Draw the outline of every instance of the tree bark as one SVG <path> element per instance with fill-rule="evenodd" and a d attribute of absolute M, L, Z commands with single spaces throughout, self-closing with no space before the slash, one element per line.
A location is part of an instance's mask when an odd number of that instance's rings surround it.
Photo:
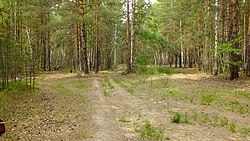
<path fill-rule="evenodd" d="M 131 36 L 131 41 L 132 39 L 131 44 L 131 52 L 130 56 L 131 55 L 130 59 L 131 67 L 133 67 L 134 60 L 135 48 L 135 33 L 136 19 L 135 20 L 136 16 L 136 0 L 132 0 L 132 10 L 133 8 L 132 17 L 132 21 Z"/>
<path fill-rule="evenodd" d="M 100 59 L 99 61 L 100 56 L 99 41 L 99 2 L 100 4 L 99 0 L 95 0 L 95 73 L 98 73 L 99 71 Z"/>
<path fill-rule="evenodd" d="M 239 49 L 239 43 L 238 43 L 234 41 L 237 37 L 238 33 L 238 24 L 237 26 L 238 18 L 238 12 L 237 7 L 238 9 L 239 4 L 237 0 L 231 0 L 230 3 L 230 16 L 231 20 L 229 30 L 229 40 L 233 42 L 232 47 L 234 49 Z M 230 67 L 231 76 L 230 74 L 230 80 L 235 80 L 233 79 L 239 78 L 239 65 L 234 63 L 238 63 L 236 62 L 240 61 L 240 56 L 233 52 L 231 52 L 230 55 L 230 62 L 231 60 Z"/>
<path fill-rule="evenodd" d="M 248 24 L 247 39 L 246 54 L 247 57 L 246 62 L 246 74 L 249 78 L 250 76 L 250 0 L 248 0 Z"/>
<path fill-rule="evenodd" d="M 81 41 L 80 52 L 80 58 L 81 70 L 85 73 L 83 74 L 87 74 L 89 73 L 88 66 L 87 48 L 87 44 L 86 43 L 87 41 L 86 28 L 84 20 L 81 24 L 81 28 L 80 26 L 81 32 L 81 38 L 80 43 Z M 79 0 L 79 6 L 80 10 L 79 8 L 80 12 L 79 10 L 81 16 L 85 16 L 84 15 L 83 0 Z"/>
<path fill-rule="evenodd" d="M 213 72 L 213 76 L 218 76 L 218 9 L 219 3 L 218 5 L 218 0 L 215 0 L 216 11 L 215 16 L 215 42 L 214 46 L 215 44 L 214 51 L 214 59 Z"/>
<path fill-rule="evenodd" d="M 130 4 L 129 0 L 127 0 L 127 57 L 126 55 L 127 59 L 127 70 L 128 72 L 126 73 L 130 73 L 132 71 L 131 56 L 131 34 L 130 23 L 131 25 L 130 20 Z"/>

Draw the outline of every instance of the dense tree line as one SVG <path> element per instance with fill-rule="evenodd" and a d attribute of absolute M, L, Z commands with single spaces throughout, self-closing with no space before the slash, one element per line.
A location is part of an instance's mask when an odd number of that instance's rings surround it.
<path fill-rule="evenodd" d="M 155 5 L 157 18 L 160 22 L 158 33 L 160 32 L 160 37 L 164 38 L 168 43 L 161 47 L 155 54 L 156 64 L 160 64 L 165 63 L 185 68 L 186 66 L 191 67 L 196 66 L 201 70 L 205 72 L 211 72 L 215 77 L 220 73 L 228 74 L 228 77 L 233 80 L 239 77 L 239 72 L 240 68 L 245 69 L 249 76 L 249 60 L 248 62 L 249 55 L 247 51 L 249 47 L 247 34 L 247 30 L 249 19 L 249 1 L 227 0 L 176 0 L 159 0 L 159 3 Z M 167 53 L 167 55 L 163 54 Z"/>
<path fill-rule="evenodd" d="M 96 74 L 101 70 L 114 68 L 119 64 L 127 64 L 127 73 L 131 73 L 141 64 L 168 65 L 178 67 L 197 67 L 202 71 L 211 73 L 216 77 L 219 73 L 223 73 L 231 79 L 235 79 L 239 77 L 239 71 L 241 68 L 246 71 L 247 76 L 250 76 L 250 19 L 249 0 L 160 0 L 156 3 L 150 3 L 150 1 L 138 0 L 107 0 L 103 1 L 97 0 L 0 0 L 0 69 L 0 73 L 1 89 L 6 89 L 10 83 L 25 83 L 31 90 L 34 85 L 35 75 L 39 70 L 48 71 L 57 70 L 61 68 L 71 71 L 81 71 L 86 74 L 93 70 Z"/>

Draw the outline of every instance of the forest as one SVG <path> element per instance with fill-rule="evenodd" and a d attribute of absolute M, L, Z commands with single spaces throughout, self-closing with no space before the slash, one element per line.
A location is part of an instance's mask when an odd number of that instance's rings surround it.
<path fill-rule="evenodd" d="M 101 140 L 105 141 L 130 140 L 191 140 L 250 140 L 250 0 L 0 0 L 0 140 Z M 4 125 L 5 131 L 1 133 Z"/>

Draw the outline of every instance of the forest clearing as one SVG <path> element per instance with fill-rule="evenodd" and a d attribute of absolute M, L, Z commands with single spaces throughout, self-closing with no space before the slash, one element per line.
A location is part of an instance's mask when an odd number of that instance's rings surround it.
<path fill-rule="evenodd" d="M 92 74 L 88 76 L 71 73 L 59 72 L 54 72 L 42 74 L 37 77 L 39 85 L 37 91 L 26 95 L 24 91 L 9 90 L 11 91 L 1 93 L 1 118 L 5 119 L 7 128 L 6 133 L 0 139 L 7 140 L 99 140 L 107 141 L 128 140 L 134 141 L 138 140 L 198 140 L 202 141 L 211 140 L 226 140 L 245 141 L 250 140 L 250 108 L 248 104 L 250 103 L 250 79 L 244 79 L 233 81 L 224 80 L 224 78 L 215 78 L 210 75 L 200 73 L 194 69 L 171 69 L 168 74 L 148 75 L 139 75 L 135 74 L 127 75 L 123 75 L 113 72 L 102 72 L 97 75 Z"/>
<path fill-rule="evenodd" d="M 139 141 L 143 140 L 156 141 L 174 140 L 179 141 L 250 141 L 250 0 L 0 0 L 0 139 L 5 141 L 18 140 L 24 141 L 31 140 L 72 141 L 76 140 L 97 141 Z"/>

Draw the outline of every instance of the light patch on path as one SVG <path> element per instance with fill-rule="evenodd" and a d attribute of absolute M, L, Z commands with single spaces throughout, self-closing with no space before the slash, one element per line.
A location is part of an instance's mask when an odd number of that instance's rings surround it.
<path fill-rule="evenodd" d="M 211 77 L 205 74 L 199 73 L 201 74 L 174 74 L 169 77 L 172 79 L 186 79 L 195 80 L 199 80 L 206 77 L 207 78 Z"/>
<path fill-rule="evenodd" d="M 90 99 L 94 106 L 95 111 L 93 117 L 94 122 L 97 124 L 97 130 L 95 134 L 88 140 L 91 141 L 120 141 L 125 139 L 122 136 L 123 133 L 122 132 L 116 124 L 116 118 L 114 113 L 112 104 L 110 104 L 106 97 L 104 95 L 101 88 L 101 84 L 100 80 L 95 79 L 93 85 L 94 85 L 92 93 L 89 93 L 88 95 Z"/>
<path fill-rule="evenodd" d="M 145 80 L 149 81 L 160 80 L 160 79 L 169 78 L 174 80 L 179 79 L 183 79 L 196 80 L 200 80 L 204 78 L 208 78 L 212 77 L 205 74 L 201 73 L 199 74 L 176 74 L 170 75 L 170 76 L 165 74 L 161 75 L 155 75 L 150 77 Z"/>

